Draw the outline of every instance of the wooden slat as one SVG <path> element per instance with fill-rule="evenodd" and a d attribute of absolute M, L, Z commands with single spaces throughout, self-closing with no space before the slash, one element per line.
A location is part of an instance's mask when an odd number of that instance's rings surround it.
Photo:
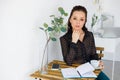
<path fill-rule="evenodd" d="M 96 47 L 96 50 L 100 59 L 103 57 L 104 57 L 103 50 L 104 52 L 104 47 Z M 98 53 L 98 51 L 99 51 L 99 52 Z"/>
<path fill-rule="evenodd" d="M 104 51 L 104 47 L 96 47 L 96 50 L 99 50 Z"/>

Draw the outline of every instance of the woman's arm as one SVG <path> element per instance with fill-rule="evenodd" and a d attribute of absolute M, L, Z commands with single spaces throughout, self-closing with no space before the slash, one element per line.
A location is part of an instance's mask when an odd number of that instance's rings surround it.
<path fill-rule="evenodd" d="M 91 56 L 91 60 L 96 59 L 94 60 L 99 60 L 98 53 L 97 55 L 96 50 L 94 38 L 93 33 L 91 36 L 91 50 L 92 48 Z M 104 67 L 103 61 L 100 60 L 99 66 L 102 70 Z"/>
<path fill-rule="evenodd" d="M 91 44 L 90 42 L 91 52 L 90 59 L 92 60 L 93 59 L 98 60 L 99 58 L 98 57 L 98 53 L 97 55 L 96 50 L 94 38 L 93 34 L 91 32 L 91 40 L 90 38 L 91 42 L 90 40 Z"/>
<path fill-rule="evenodd" d="M 69 65 L 72 65 L 72 63 L 74 59 L 76 53 L 77 47 L 75 43 L 71 42 L 70 42 L 63 37 L 61 37 L 60 40 L 62 51 L 64 61 Z"/>

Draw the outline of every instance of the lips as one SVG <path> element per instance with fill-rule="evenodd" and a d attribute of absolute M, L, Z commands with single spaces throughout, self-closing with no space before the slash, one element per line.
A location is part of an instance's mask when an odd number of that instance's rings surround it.
<path fill-rule="evenodd" d="M 81 26 L 76 26 L 77 28 Z"/>

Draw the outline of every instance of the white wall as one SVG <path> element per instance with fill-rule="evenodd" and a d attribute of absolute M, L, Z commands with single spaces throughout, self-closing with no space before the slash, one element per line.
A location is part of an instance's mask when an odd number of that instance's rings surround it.
<path fill-rule="evenodd" d="M 40 31 L 38 28 L 45 22 L 49 22 L 49 15 L 52 14 L 56 13 L 57 7 L 60 6 L 64 7 L 66 11 L 70 12 L 71 8 L 75 5 L 77 4 L 84 5 L 88 8 L 89 16 L 93 13 L 93 7 L 92 3 L 88 0 L 77 0 L 73 1 L 67 0 L 46 0 L 42 1 L 38 0 L 0 0 L 0 79 L 3 80 L 30 80 L 31 78 L 29 77 L 30 73 L 35 71 L 36 70 L 40 67 L 41 60 L 41 56 L 43 52 L 43 49 L 45 41 L 45 37 L 44 32 Z M 61 55 L 61 51 L 60 53 L 58 52 L 62 50 L 60 48 L 59 39 L 58 42 L 53 43 L 52 41 L 49 50 L 52 54 L 53 53 L 51 56 L 58 53 Z M 109 0 L 105 3 L 107 4 L 105 10 L 107 10 L 109 13 L 111 10 L 111 8 L 107 8 L 108 3 L 116 2 L 117 3 L 110 5 L 112 6 L 116 6 L 116 4 L 120 1 L 118 0 L 115 1 Z M 119 18 L 115 11 L 116 22 L 116 26 L 120 26 L 120 24 L 118 24 Z M 56 48 L 51 46 L 56 45 L 58 46 L 56 50 L 54 49 Z M 62 59 L 59 57 L 54 56 L 56 57 L 50 57 L 52 58 L 57 58 Z M 58 45 L 56 44 L 54 43 L 58 43 Z"/>
<path fill-rule="evenodd" d="M 119 9 L 120 5 L 120 3 L 119 5 L 120 1 L 120 0 L 102 0 L 103 2 L 103 13 L 107 13 L 114 16 L 114 21 L 115 19 L 114 24 L 115 27 L 120 27 L 120 23 L 119 25 L 120 21 L 120 15 L 119 17 L 120 11 Z"/>
<path fill-rule="evenodd" d="M 44 1 L 38 0 L 0 0 L 0 80 L 30 80 L 29 74 L 35 70 L 37 70 L 40 64 L 41 60 L 40 56 L 41 56 L 43 52 L 43 48 L 45 41 L 45 36 L 43 32 L 39 30 L 38 26 L 42 26 L 43 22 L 47 22 L 49 15 L 55 11 L 57 4 L 58 6 L 60 2 L 57 2 L 60 0 L 55 0 L 54 3 L 56 4 L 53 4 L 53 1 L 45 0 Z"/>

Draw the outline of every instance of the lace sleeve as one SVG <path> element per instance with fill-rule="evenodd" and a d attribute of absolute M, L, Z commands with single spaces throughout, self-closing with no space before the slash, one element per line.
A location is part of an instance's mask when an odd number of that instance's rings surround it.
<path fill-rule="evenodd" d="M 72 65 L 73 60 L 75 56 L 77 49 L 77 48 L 76 44 L 68 41 L 63 37 L 61 37 L 60 40 L 62 52 L 63 58 L 65 62 L 69 65 Z"/>
<path fill-rule="evenodd" d="M 98 53 L 97 55 L 96 50 L 94 38 L 93 34 L 91 34 L 91 45 L 90 43 L 91 47 L 91 52 L 92 50 L 90 57 L 91 60 L 94 59 L 98 60 L 99 58 L 98 57 Z"/>

